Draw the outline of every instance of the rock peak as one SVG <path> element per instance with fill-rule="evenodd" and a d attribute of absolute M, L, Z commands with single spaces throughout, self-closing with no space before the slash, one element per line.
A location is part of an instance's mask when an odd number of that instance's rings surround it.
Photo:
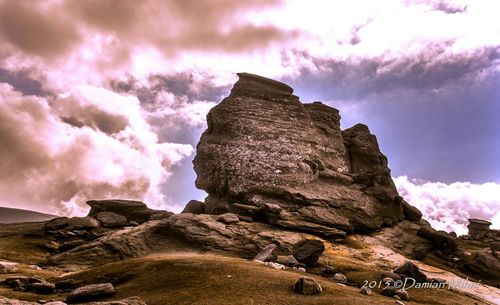
<path fill-rule="evenodd" d="M 247 73 L 238 73 L 239 79 L 235 84 L 229 96 L 211 110 L 207 116 L 208 128 L 201 137 L 193 163 L 197 175 L 196 186 L 209 194 L 200 210 L 213 215 L 230 212 L 259 221 L 294 230 L 302 231 L 334 238 L 353 231 L 373 231 L 383 226 L 395 224 L 405 218 L 405 212 L 408 208 L 399 196 L 391 177 L 386 158 L 380 151 L 376 138 L 365 125 L 359 124 L 342 132 L 340 125 L 340 116 L 338 110 L 318 102 L 303 105 L 290 86 L 274 80 Z"/>
<path fill-rule="evenodd" d="M 240 73 L 237 73 L 239 80 L 235 84 L 230 94 L 234 96 L 240 95 L 245 96 L 256 96 L 287 95 L 291 96 L 293 93 L 293 88 L 284 83 L 271 79 L 257 75 L 244 72 Z"/>

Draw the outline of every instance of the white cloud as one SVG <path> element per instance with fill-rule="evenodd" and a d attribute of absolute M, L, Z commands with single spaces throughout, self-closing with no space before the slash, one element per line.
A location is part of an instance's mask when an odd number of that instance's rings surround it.
<path fill-rule="evenodd" d="M 500 229 L 500 184 L 494 183 L 474 184 L 467 182 L 457 182 L 449 184 L 438 182 L 419 181 L 415 179 L 409 179 L 405 176 L 401 176 L 393 179 L 402 197 L 422 211 L 424 219 L 429 221 L 432 226 L 438 230 L 453 231 L 460 235 L 467 234 L 467 228 L 468 218 L 478 218 L 488 220 L 493 223 L 492 228 Z"/>
<path fill-rule="evenodd" d="M 193 153 L 192 145 L 172 143 L 159 143 L 158 138 L 142 115 L 141 109 L 137 98 L 122 96 L 102 88 L 87 86 L 74 87 L 70 92 L 59 97 L 50 99 L 22 95 L 6 85 L 0 85 L 0 130 L 2 134 L 0 149 L 0 180 L 0 202 L 4 205 L 22 206 L 53 213 L 74 215 L 84 213 L 85 209 L 84 200 L 116 197 L 146 200 L 149 206 L 167 208 L 160 186 L 170 175 L 169 168 Z"/>

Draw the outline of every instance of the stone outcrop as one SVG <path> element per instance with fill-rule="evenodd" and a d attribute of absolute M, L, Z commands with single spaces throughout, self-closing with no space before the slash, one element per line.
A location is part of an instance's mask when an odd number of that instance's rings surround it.
<path fill-rule="evenodd" d="M 196 186 L 209 194 L 203 205 L 191 203 L 188 210 L 216 214 L 231 212 L 280 227 L 306 232 L 333 239 L 341 238 L 350 232 L 367 232 L 402 221 L 405 216 L 417 221 L 421 215 L 400 198 L 391 177 L 386 158 L 380 151 L 376 138 L 365 125 L 359 124 L 342 131 L 340 127 L 340 116 L 338 110 L 318 102 L 303 105 L 288 85 L 248 73 L 238 73 L 239 79 L 228 96 L 218 105 L 211 109 L 207 116 L 208 127 L 197 146 L 197 153 L 193 163 L 197 175 Z"/>
<path fill-rule="evenodd" d="M 86 203 L 92 208 L 87 216 L 93 217 L 97 217 L 98 214 L 102 212 L 111 212 L 120 215 L 124 216 L 128 221 L 135 221 L 141 223 L 148 221 L 152 217 L 157 217 L 158 220 L 157 215 L 166 214 L 173 214 L 165 211 L 149 209 L 145 203 L 139 201 L 116 199 L 110 199 L 108 200 L 91 200 Z"/>

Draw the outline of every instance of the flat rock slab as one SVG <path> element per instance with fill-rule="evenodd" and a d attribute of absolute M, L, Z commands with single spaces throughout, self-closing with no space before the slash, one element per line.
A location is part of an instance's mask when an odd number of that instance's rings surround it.
<path fill-rule="evenodd" d="M 115 292 L 113 285 L 110 283 L 105 283 L 101 284 L 96 284 L 80 287 L 74 290 L 67 296 L 66 301 L 68 303 L 80 303 L 88 301 L 92 301 L 113 295 Z"/>

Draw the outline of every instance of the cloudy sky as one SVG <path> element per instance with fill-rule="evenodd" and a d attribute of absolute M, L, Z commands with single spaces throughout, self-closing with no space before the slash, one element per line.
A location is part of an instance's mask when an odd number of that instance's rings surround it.
<path fill-rule="evenodd" d="M 0 1 L 0 205 L 76 216 L 86 212 L 84 201 L 88 198 L 128 197 L 144 200 L 152 207 L 179 211 L 189 199 L 202 199 L 206 194 L 194 188 L 195 175 L 191 163 L 200 134 L 204 130 L 206 112 L 227 95 L 239 72 L 250 72 L 288 82 L 304 102 L 320 100 L 341 110 L 343 128 L 362 121 L 377 135 L 383 152 L 388 156 L 393 175 L 402 195 L 421 209 L 435 227 L 462 233 L 468 216 L 491 219 L 500 228 L 500 24 L 497 16 L 500 6 L 498 1 L 409 1 L 264 1 L 200 0 L 196 1 L 154 0 Z"/>

